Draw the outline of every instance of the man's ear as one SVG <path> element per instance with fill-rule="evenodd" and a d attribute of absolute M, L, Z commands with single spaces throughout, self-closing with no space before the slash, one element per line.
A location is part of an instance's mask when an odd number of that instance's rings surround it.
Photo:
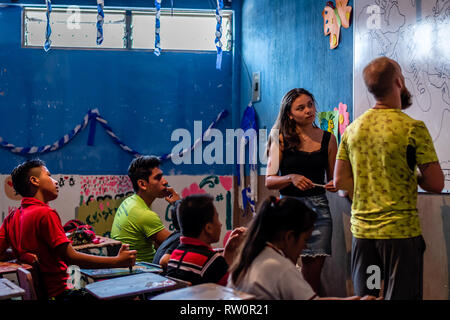
<path fill-rule="evenodd" d="M 395 85 L 399 88 L 401 89 L 403 87 L 403 83 L 401 78 L 400 77 L 396 77 L 394 81 Z"/>
<path fill-rule="evenodd" d="M 138 179 L 137 183 L 140 189 L 146 190 L 147 189 L 147 185 L 146 181 L 142 179 Z"/>
<path fill-rule="evenodd" d="M 39 187 L 40 181 L 38 177 L 34 176 L 30 176 L 29 180 L 32 185 L 36 187 Z"/>
<path fill-rule="evenodd" d="M 205 233 L 209 235 L 212 234 L 213 230 L 213 226 L 211 222 L 208 222 L 204 227 L 204 229 Z"/>

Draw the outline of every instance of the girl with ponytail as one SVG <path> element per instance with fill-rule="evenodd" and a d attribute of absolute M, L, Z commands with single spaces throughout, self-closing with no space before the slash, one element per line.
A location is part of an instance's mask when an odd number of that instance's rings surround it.
<path fill-rule="evenodd" d="M 280 199 L 270 196 L 263 204 L 247 230 L 245 238 L 239 250 L 238 255 L 230 269 L 231 273 L 228 284 L 229 287 L 255 295 L 256 300 L 305 300 L 318 298 L 315 292 L 304 278 L 301 272 L 296 266 L 297 260 L 313 230 L 317 214 L 300 200 L 293 197 L 284 197 Z M 321 298 L 328 299 L 360 300 L 358 296 L 344 298 Z M 375 297 L 367 296 L 362 299 L 371 300 Z"/>

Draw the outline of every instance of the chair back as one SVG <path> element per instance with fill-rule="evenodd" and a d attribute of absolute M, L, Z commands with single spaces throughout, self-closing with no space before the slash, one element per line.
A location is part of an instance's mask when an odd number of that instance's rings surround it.
<path fill-rule="evenodd" d="M 23 297 L 23 300 L 38 300 L 34 284 L 34 281 L 31 272 L 23 268 L 18 268 L 17 271 L 17 276 L 19 284 L 20 287 L 25 290 L 25 293 Z"/>

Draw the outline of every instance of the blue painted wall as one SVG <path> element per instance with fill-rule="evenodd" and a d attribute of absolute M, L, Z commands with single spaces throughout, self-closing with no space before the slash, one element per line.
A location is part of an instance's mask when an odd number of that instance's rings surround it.
<path fill-rule="evenodd" d="M 39 146 L 54 143 L 80 123 L 89 109 L 98 108 L 101 116 L 106 119 L 119 138 L 132 148 L 143 154 L 161 155 L 169 152 L 178 143 L 170 141 L 172 131 L 178 128 L 187 128 L 193 134 L 194 121 L 202 120 L 204 130 L 224 108 L 231 113 L 216 127 L 222 131 L 233 126 L 233 95 L 239 94 L 238 77 L 232 75 L 236 64 L 232 52 L 224 52 L 221 72 L 215 69 L 216 52 L 189 53 L 185 52 L 164 52 L 158 57 L 151 51 L 60 50 L 52 49 L 47 53 L 42 49 L 21 48 L 21 8 L 17 6 L 0 7 L 0 137 L 17 146 Z M 101 127 L 97 125 L 94 146 L 87 145 L 89 127 L 76 136 L 71 142 L 57 151 L 40 155 L 53 173 L 92 174 L 125 174 L 132 156 L 117 146 Z M 169 160 L 161 166 L 167 174 L 231 174 L 233 167 L 224 165 L 174 165 Z M 0 174 L 10 173 L 13 167 L 26 159 L 0 147 Z M 174 0 L 174 8 L 192 8 L 213 10 L 213 1 L 178 1 Z M 154 7 L 154 1 L 126 1 L 112 0 L 107 2 L 107 6 Z M 52 1 L 53 5 L 63 4 L 92 5 L 96 1 Z M 30 0 L 19 3 L 42 4 L 43 1 Z M 163 1 L 163 8 L 171 6 L 169 1 Z M 240 5 L 234 4 L 232 9 L 240 10 Z M 235 22 L 236 29 L 239 30 L 239 23 Z"/>
<path fill-rule="evenodd" d="M 351 114 L 352 109 L 353 24 L 347 29 L 341 28 L 339 47 L 329 50 L 329 36 L 323 36 L 323 22 L 322 11 L 327 1 L 307 0 L 279 0 L 275 1 L 265 0 L 244 0 L 242 7 L 242 54 L 243 60 L 241 68 L 241 114 L 251 98 L 251 73 L 261 71 L 261 101 L 254 103 L 260 128 L 271 128 L 278 114 L 281 99 L 291 88 L 302 87 L 313 93 L 318 103 L 319 111 L 333 110 L 341 102 L 346 103 Z M 353 0 L 348 5 L 353 6 Z"/>

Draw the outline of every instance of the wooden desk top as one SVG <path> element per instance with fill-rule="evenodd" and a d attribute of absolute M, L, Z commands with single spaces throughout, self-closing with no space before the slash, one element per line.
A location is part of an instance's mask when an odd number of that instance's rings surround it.
<path fill-rule="evenodd" d="M 19 268 L 23 268 L 27 270 L 33 269 L 32 268 L 32 266 L 24 263 L 20 263 L 9 261 L 7 262 L 0 262 L 0 275 L 2 274 L 13 273 L 17 272 L 18 267 Z"/>
<path fill-rule="evenodd" d="M 141 294 L 158 291 L 162 291 L 176 286 L 176 282 L 155 273 L 141 273 L 138 274 L 120 277 L 96 282 L 86 285 L 85 289 L 99 299 L 114 299 L 133 296 L 137 296 Z"/>
<path fill-rule="evenodd" d="M 196 285 L 193 286 L 167 292 L 156 296 L 151 299 L 153 300 L 252 300 L 256 296 L 249 294 L 213 283 L 206 283 L 202 284 Z"/>
<path fill-rule="evenodd" d="M 110 246 L 121 246 L 122 242 L 111 238 L 99 236 L 96 237 L 100 239 L 100 243 L 97 244 L 91 243 L 86 244 L 82 245 L 74 246 L 72 247 L 76 250 L 88 249 L 93 248 L 98 248 Z"/>
<path fill-rule="evenodd" d="M 25 294 L 25 290 L 14 284 L 14 283 L 7 279 L 1 277 L 0 282 L 0 300 L 9 299 L 15 297 L 22 296 Z"/>

